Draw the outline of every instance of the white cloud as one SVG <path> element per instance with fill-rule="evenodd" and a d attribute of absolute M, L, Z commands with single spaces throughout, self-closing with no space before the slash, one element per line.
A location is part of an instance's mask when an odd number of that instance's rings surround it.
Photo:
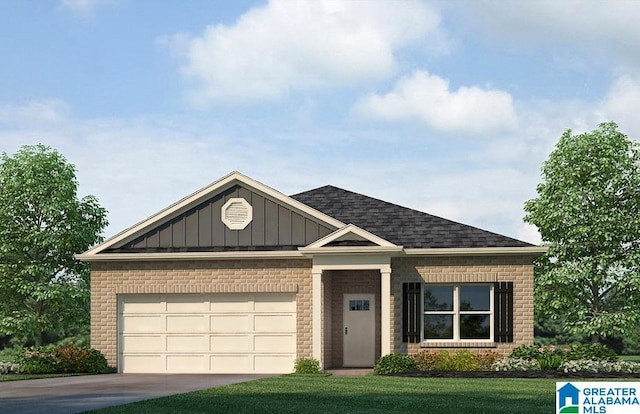
<path fill-rule="evenodd" d="M 69 115 L 69 109 L 66 103 L 62 101 L 54 99 L 47 99 L 43 100 L 34 100 L 22 105 L 4 105 L 0 106 L 0 125 L 27 125 L 57 123 L 64 121 Z"/>
<path fill-rule="evenodd" d="M 529 0 L 514 2 L 488 0 L 478 1 L 459 3 L 461 10 L 466 10 L 471 20 L 482 25 L 497 37 L 518 43 L 522 46 L 522 40 L 538 43 L 544 42 L 554 44 L 570 44 L 578 47 L 592 55 L 612 52 L 630 62 L 640 63 L 640 50 L 637 46 L 637 40 L 640 36 L 640 26 L 637 22 L 640 11 L 640 2 L 633 0 L 620 0 L 605 2 L 598 0 Z"/>
<path fill-rule="evenodd" d="M 360 100 L 354 107 L 354 111 L 358 114 L 388 121 L 419 121 L 439 131 L 472 134 L 482 134 L 488 132 L 513 128 L 518 122 L 511 95 L 503 91 L 475 86 L 464 86 L 452 91 L 448 80 L 424 71 L 418 70 L 399 80 L 392 91 L 383 95 L 372 94 Z"/>
<path fill-rule="evenodd" d="M 192 37 L 182 33 L 175 36 L 168 42 L 187 59 L 181 71 L 194 85 L 191 98 L 194 104 L 202 106 L 223 101 L 247 102 L 277 99 L 293 91 L 359 84 L 384 78 L 393 73 L 397 67 L 396 53 L 401 48 L 419 43 L 422 48 L 445 49 L 444 36 L 439 31 L 440 16 L 428 5 L 412 0 L 390 2 L 368 1 L 296 1 L 272 0 L 266 6 L 248 11 L 232 26 L 219 25 L 207 27 L 201 35 Z"/>
<path fill-rule="evenodd" d="M 638 110 L 640 107 L 640 77 L 635 77 L 626 75 L 622 75 L 616 79 L 610 88 L 607 95 L 603 100 L 598 110 L 601 121 L 607 121 L 612 120 L 618 123 L 621 131 L 625 133 L 634 139 L 640 139 L 640 117 L 638 117 Z"/>

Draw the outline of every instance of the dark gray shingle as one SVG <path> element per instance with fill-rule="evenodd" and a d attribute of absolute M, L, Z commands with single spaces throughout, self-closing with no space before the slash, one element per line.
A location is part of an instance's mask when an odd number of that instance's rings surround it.
<path fill-rule="evenodd" d="M 339 188 L 330 185 L 318 188 L 290 196 L 307 205 L 347 224 L 353 224 L 404 248 L 459 248 L 492 247 L 525 247 L 533 245 L 522 241 L 445 219 Z"/>

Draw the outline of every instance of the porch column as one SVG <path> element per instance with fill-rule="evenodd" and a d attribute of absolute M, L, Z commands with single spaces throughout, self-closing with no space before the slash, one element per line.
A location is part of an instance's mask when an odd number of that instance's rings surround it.
<path fill-rule="evenodd" d="M 312 271 L 312 356 L 320 362 L 321 369 L 324 365 L 322 358 L 322 336 L 321 332 L 322 328 L 322 285 L 321 281 L 322 275 L 322 270 L 314 268 Z"/>
<path fill-rule="evenodd" d="M 391 266 L 384 266 L 380 268 L 381 278 L 381 357 L 391 353 L 391 334 L 390 330 L 391 308 L 390 300 L 391 290 Z"/>

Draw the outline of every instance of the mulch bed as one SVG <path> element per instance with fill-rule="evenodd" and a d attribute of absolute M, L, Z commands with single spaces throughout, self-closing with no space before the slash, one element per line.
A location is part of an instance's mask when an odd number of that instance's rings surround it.
<path fill-rule="evenodd" d="M 566 373 L 559 371 L 420 371 L 407 373 L 395 374 L 395 376 L 410 377 L 434 377 L 457 378 L 545 378 L 547 379 L 578 378 L 640 378 L 640 374 L 620 373 L 613 372 L 607 373 L 596 373 L 586 372 Z"/>

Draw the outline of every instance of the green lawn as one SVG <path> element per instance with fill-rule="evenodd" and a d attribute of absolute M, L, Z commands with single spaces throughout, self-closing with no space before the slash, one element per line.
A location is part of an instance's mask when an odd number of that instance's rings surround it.
<path fill-rule="evenodd" d="M 620 359 L 628 361 L 639 362 L 640 362 L 640 355 L 622 355 L 621 354 Z"/>
<path fill-rule="evenodd" d="M 17 381 L 26 380 L 47 378 L 62 377 L 66 377 L 78 375 L 83 375 L 81 374 L 7 374 L 3 375 L 0 375 L 0 382 L 13 381 Z"/>
<path fill-rule="evenodd" d="M 541 379 L 473 379 L 451 378 L 409 378 L 370 376 L 355 378 L 315 376 L 283 376 L 141 402 L 99 410 L 93 413 L 313 413 L 409 413 L 413 412 L 432 413 L 553 413 L 555 400 L 555 380 Z"/>

